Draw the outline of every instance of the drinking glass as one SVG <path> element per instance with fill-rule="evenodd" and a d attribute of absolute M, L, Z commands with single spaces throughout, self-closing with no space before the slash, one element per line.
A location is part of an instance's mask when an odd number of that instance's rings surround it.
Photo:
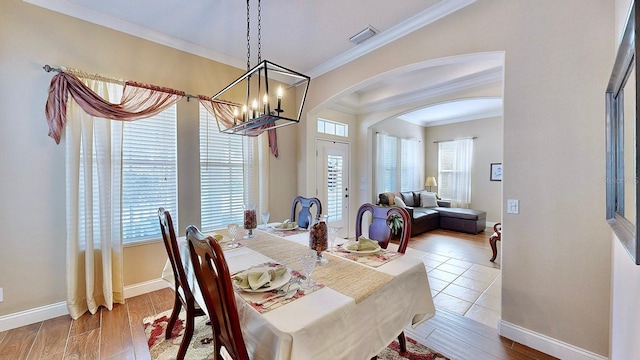
<path fill-rule="evenodd" d="M 311 251 L 300 254 L 300 260 L 302 265 L 302 269 L 306 277 L 306 282 L 303 286 L 304 290 L 309 290 L 312 288 L 310 283 L 311 279 L 311 275 L 315 267 L 317 259 L 317 255 L 314 251 Z"/>
<path fill-rule="evenodd" d="M 267 224 L 269 220 L 270 216 L 270 212 L 266 211 L 261 213 L 261 218 L 263 222 L 264 226 L 264 230 L 265 229 L 267 228 Z"/>
<path fill-rule="evenodd" d="M 338 228 L 333 226 L 331 226 L 327 229 L 329 229 L 329 237 L 330 247 L 329 251 L 332 253 L 334 253 L 336 249 L 336 243 Z"/>
<path fill-rule="evenodd" d="M 230 237 L 231 241 L 231 243 L 227 246 L 230 248 L 236 248 L 239 246 L 235 241 L 238 235 L 239 229 L 239 225 L 234 223 L 235 224 L 228 224 L 227 228 L 229 237 Z"/>

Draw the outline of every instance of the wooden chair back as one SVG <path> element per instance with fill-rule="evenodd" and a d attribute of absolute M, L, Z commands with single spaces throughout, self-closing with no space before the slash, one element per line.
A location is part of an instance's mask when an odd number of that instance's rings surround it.
<path fill-rule="evenodd" d="M 372 217 L 372 221 L 369 227 L 369 238 L 378 241 L 381 247 L 386 249 L 391 238 L 391 230 L 386 222 L 392 214 L 396 214 L 401 217 L 403 223 L 402 230 L 400 237 L 398 252 L 405 253 L 411 234 L 411 221 L 409 213 L 403 208 L 399 207 L 387 207 L 379 206 L 369 203 L 365 203 L 360 206 L 357 213 L 355 228 L 356 228 L 356 239 L 362 235 L 362 220 L 365 213 L 370 213 Z"/>
<path fill-rule="evenodd" d="M 322 206 L 320 201 L 317 197 L 308 198 L 300 196 L 297 196 L 293 201 L 291 210 L 291 214 L 290 218 L 293 223 L 297 217 L 297 223 L 299 227 L 304 228 L 308 228 L 309 224 L 309 218 L 311 215 L 311 208 L 314 204 L 316 207 L 316 211 L 315 220 L 319 221 L 322 211 Z M 299 212 L 296 212 L 298 203 L 300 204 L 300 208 Z"/>
<path fill-rule="evenodd" d="M 234 360 L 248 360 L 249 358 L 241 330 L 239 318 L 231 276 L 221 246 L 210 236 L 203 235 L 195 226 L 191 225 L 185 230 L 195 275 L 209 313 L 214 335 L 215 358 L 219 360 L 222 345 Z"/>
<path fill-rule="evenodd" d="M 198 306 L 190 289 L 176 237 L 170 212 L 161 207 L 158 210 L 158 216 L 163 240 L 173 272 L 175 296 L 173 309 L 166 328 L 165 334 L 165 338 L 168 339 L 174 336 L 173 330 L 180 313 L 182 306 L 186 311 L 186 319 L 185 330 L 182 341 L 177 354 L 177 359 L 181 360 L 184 358 L 194 331 L 194 317 L 205 315 L 204 311 Z"/>

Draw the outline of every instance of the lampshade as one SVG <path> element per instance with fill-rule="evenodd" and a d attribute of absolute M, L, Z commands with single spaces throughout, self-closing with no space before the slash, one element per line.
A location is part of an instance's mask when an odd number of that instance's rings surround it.
<path fill-rule="evenodd" d="M 212 101 L 230 106 L 231 110 L 224 112 L 216 113 L 216 118 L 220 132 L 256 136 L 267 130 L 298 123 L 300 118 L 310 82 L 310 77 L 264 60 L 246 73 L 216 94 L 211 97 Z"/>
<path fill-rule="evenodd" d="M 437 183 L 435 177 L 431 176 L 430 176 L 426 178 L 425 187 L 428 187 L 437 186 Z"/>

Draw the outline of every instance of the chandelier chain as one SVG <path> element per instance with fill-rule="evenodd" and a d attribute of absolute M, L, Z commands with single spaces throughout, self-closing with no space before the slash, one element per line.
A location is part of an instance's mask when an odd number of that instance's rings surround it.
<path fill-rule="evenodd" d="M 261 0 L 258 0 L 258 54 L 257 52 L 258 58 L 258 63 L 262 62 L 261 61 Z"/>
<path fill-rule="evenodd" d="M 250 6 L 249 1 L 251 0 L 247 0 L 246 12 L 247 16 L 247 72 L 250 68 Z"/>

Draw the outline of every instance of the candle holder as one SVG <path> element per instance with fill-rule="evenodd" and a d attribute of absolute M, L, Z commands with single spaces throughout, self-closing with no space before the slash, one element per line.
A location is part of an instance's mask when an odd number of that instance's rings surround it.
<path fill-rule="evenodd" d="M 244 214 L 244 228 L 249 232 L 242 238 L 247 239 L 255 237 L 253 233 L 253 229 L 257 227 L 256 207 L 255 203 L 252 207 L 245 207 Z"/>
<path fill-rule="evenodd" d="M 321 255 L 323 251 L 327 250 L 328 246 L 328 231 L 326 222 L 327 216 L 325 215 L 322 220 L 317 223 L 313 224 L 310 223 L 309 230 L 310 228 L 309 237 L 309 245 L 311 249 L 316 251 L 317 257 L 317 265 L 324 265 L 328 264 L 328 260 Z"/>

